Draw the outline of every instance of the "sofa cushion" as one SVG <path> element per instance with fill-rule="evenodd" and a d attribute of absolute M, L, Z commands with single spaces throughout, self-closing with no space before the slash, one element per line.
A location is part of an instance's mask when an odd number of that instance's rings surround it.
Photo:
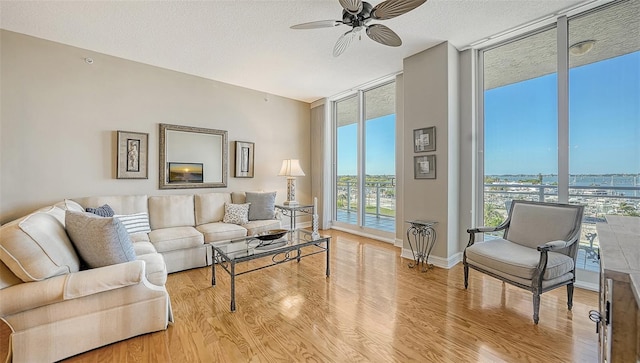
<path fill-rule="evenodd" d="M 172 227 L 174 228 L 153 229 L 149 234 L 149 239 L 158 252 L 163 252 L 199 246 L 204 244 L 204 238 L 202 234 L 193 227 Z"/>
<path fill-rule="evenodd" d="M 275 220 L 262 220 L 250 221 L 247 223 L 242 225 L 242 227 L 246 228 L 248 236 L 253 236 L 266 231 L 274 229 L 281 229 L 281 224 L 279 220 Z"/>
<path fill-rule="evenodd" d="M 166 228 L 188 226 L 195 226 L 194 207 L 194 195 L 166 195 L 164 196 L 153 196 L 149 197 L 148 201 L 151 230 Z"/>
<path fill-rule="evenodd" d="M 107 204 L 103 204 L 102 206 L 94 208 L 92 207 L 87 207 L 85 210 L 90 213 L 95 214 L 102 217 L 113 217 L 115 213 L 114 212 L 112 208 Z"/>
<path fill-rule="evenodd" d="M 65 210 L 70 210 L 78 212 L 83 212 L 86 210 L 80 204 L 75 201 L 69 199 L 65 199 L 62 203 L 64 211 Z"/>
<path fill-rule="evenodd" d="M 241 204 L 237 204 L 225 203 L 225 214 L 223 220 L 224 223 L 231 223 L 241 225 L 248 223 L 248 214 L 250 205 L 249 203 Z"/>
<path fill-rule="evenodd" d="M 136 258 L 132 242 L 124 226 L 118 219 L 101 217 L 90 213 L 83 213 L 68 211 L 66 213 L 66 224 L 67 232 L 83 260 L 91 268 L 101 267 L 135 260 Z"/>
<path fill-rule="evenodd" d="M 13 285 L 21 284 L 24 281 L 20 280 L 0 259 L 0 290 Z"/>
<path fill-rule="evenodd" d="M 238 204 L 242 204 L 246 203 L 246 193 L 244 192 L 232 192 L 231 195 L 231 203 Z"/>
<path fill-rule="evenodd" d="M 275 208 L 276 192 L 268 192 L 264 193 L 260 192 L 246 192 L 246 203 L 250 204 L 248 217 L 249 221 L 262 220 L 269 220 L 274 219 L 275 213 Z"/>
<path fill-rule="evenodd" d="M 527 247 L 502 239 L 495 239 L 476 243 L 466 249 L 467 261 L 472 264 L 475 262 L 482 265 L 492 267 L 497 270 L 503 271 L 510 275 L 529 280 L 531 280 L 540 258 L 540 252 L 535 249 Z M 561 276 L 572 271 L 574 267 L 574 263 L 572 258 L 563 254 L 555 252 L 549 252 L 547 267 L 543 279 L 550 280 Z"/>
<path fill-rule="evenodd" d="M 157 286 L 164 286 L 167 280 L 167 271 L 166 267 L 165 262 L 162 255 L 158 253 L 152 253 L 138 256 L 137 255 L 137 259 L 145 261 L 145 274 L 148 280 L 153 284 Z"/>
<path fill-rule="evenodd" d="M 144 212 L 148 212 L 147 201 L 147 195 L 122 195 L 120 196 L 98 196 L 79 198 L 76 199 L 77 202 L 86 207 L 94 207 L 108 204 L 113 209 L 115 214 L 130 214 Z"/>
<path fill-rule="evenodd" d="M 224 207 L 225 203 L 231 203 L 231 197 L 230 193 L 218 192 L 212 193 L 195 194 L 195 213 L 196 225 L 200 225 L 208 223 L 219 222 L 223 220 L 225 211 Z"/>
<path fill-rule="evenodd" d="M 79 271 L 80 261 L 63 226 L 54 216 L 47 213 L 35 213 L 4 225 L 0 229 L 0 259 L 14 274 L 24 282 L 39 281 L 55 276 Z"/>
<path fill-rule="evenodd" d="M 117 214 L 112 217 L 119 219 L 122 223 L 129 234 L 146 233 L 151 232 L 149 221 L 149 217 L 146 212 L 137 213 L 126 215 L 119 215 Z"/>
<path fill-rule="evenodd" d="M 219 222 L 214 223 L 210 223 L 197 226 L 196 229 L 204 235 L 204 239 L 205 243 L 215 242 L 216 241 L 227 240 L 247 236 L 247 231 L 244 227 L 234 224 Z"/>
<path fill-rule="evenodd" d="M 146 242 L 142 241 L 144 242 L 135 242 L 134 241 L 133 246 L 135 253 L 138 258 L 138 260 L 141 255 L 150 254 L 154 254 L 158 252 L 156 250 L 152 243 L 147 241 Z"/>

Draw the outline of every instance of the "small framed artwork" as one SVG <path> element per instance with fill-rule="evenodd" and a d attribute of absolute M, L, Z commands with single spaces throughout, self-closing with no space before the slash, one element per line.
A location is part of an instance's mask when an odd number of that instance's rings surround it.
<path fill-rule="evenodd" d="M 117 167 L 116 178 L 121 179 L 148 179 L 148 133 L 143 133 L 123 131 L 117 130 Z"/>
<path fill-rule="evenodd" d="M 421 152 L 436 151 L 436 143 L 435 126 L 425 128 L 417 129 L 413 130 L 414 142 L 414 152 Z"/>
<path fill-rule="evenodd" d="M 235 177 L 240 178 L 254 178 L 254 142 L 235 141 L 236 148 L 235 157 Z"/>
<path fill-rule="evenodd" d="M 436 155 L 427 155 L 425 156 L 414 156 L 414 179 L 436 179 Z"/>
<path fill-rule="evenodd" d="M 168 167 L 169 183 L 203 183 L 204 178 L 203 175 L 203 163 L 189 163 L 169 162 Z"/>

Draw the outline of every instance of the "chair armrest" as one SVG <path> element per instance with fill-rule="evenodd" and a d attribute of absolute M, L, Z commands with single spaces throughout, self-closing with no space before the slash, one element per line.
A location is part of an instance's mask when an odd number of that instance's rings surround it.
<path fill-rule="evenodd" d="M 500 230 L 499 227 L 501 226 L 494 227 L 490 227 L 483 226 L 479 227 L 468 229 L 467 230 L 468 233 L 477 233 L 494 232 Z"/>
<path fill-rule="evenodd" d="M 561 240 L 557 240 L 555 241 L 551 241 L 538 246 L 537 250 L 541 252 L 544 251 L 554 251 L 562 249 L 567 247 L 574 243 Z"/>
<path fill-rule="evenodd" d="M 508 220 L 498 226 L 494 227 L 490 227 L 484 226 L 468 229 L 467 228 L 467 233 L 469 233 L 469 241 L 467 245 L 467 248 L 475 243 L 475 234 L 477 233 L 494 232 L 506 229 L 508 225 Z"/>

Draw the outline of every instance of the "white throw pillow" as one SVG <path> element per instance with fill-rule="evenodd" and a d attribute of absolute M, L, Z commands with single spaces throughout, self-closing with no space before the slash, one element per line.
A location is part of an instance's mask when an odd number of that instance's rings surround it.
<path fill-rule="evenodd" d="M 113 217 L 121 221 L 125 228 L 129 234 L 140 233 L 140 232 L 147 233 L 151 232 L 148 213 L 143 212 L 127 215 L 114 215 Z"/>
<path fill-rule="evenodd" d="M 225 214 L 223 220 L 224 223 L 229 223 L 236 224 L 240 225 L 247 224 L 249 220 L 248 217 L 250 203 L 241 204 L 237 204 L 225 203 Z"/>

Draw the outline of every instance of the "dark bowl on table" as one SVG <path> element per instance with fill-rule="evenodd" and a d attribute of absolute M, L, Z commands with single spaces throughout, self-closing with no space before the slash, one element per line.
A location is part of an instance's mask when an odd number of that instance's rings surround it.
<path fill-rule="evenodd" d="M 257 239 L 265 241 L 278 239 L 284 236 L 288 231 L 289 230 L 283 229 L 275 229 L 273 230 L 269 230 L 265 232 L 260 233 L 260 234 L 255 236 Z"/>

